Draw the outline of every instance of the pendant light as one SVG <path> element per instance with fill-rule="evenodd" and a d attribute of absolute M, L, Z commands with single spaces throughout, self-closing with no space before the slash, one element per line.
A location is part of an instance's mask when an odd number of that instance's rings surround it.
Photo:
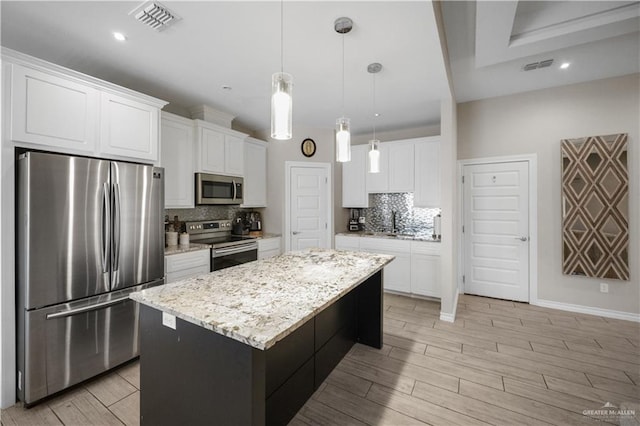
<path fill-rule="evenodd" d="M 382 66 L 380 63 L 370 63 L 366 70 L 373 76 L 373 139 L 369 141 L 368 166 L 368 173 L 380 173 L 380 151 L 379 147 L 380 141 L 376 139 L 376 129 L 375 125 L 376 119 L 379 115 L 376 111 L 376 96 L 375 75 L 382 70 Z"/>
<path fill-rule="evenodd" d="M 350 120 L 345 117 L 344 110 L 344 91 L 345 60 L 344 35 L 350 32 L 353 26 L 353 23 L 351 19 L 347 17 L 341 17 L 335 20 L 334 25 L 335 31 L 342 35 L 342 117 L 338 118 L 336 122 L 336 133 L 335 137 L 336 143 L 336 162 L 349 162 L 351 159 L 350 126 Z"/>
<path fill-rule="evenodd" d="M 271 119 L 271 138 L 278 140 L 288 140 L 292 138 L 292 76 L 284 72 L 283 61 L 283 6 L 284 0 L 281 0 L 281 56 L 281 70 L 272 75 Z"/>

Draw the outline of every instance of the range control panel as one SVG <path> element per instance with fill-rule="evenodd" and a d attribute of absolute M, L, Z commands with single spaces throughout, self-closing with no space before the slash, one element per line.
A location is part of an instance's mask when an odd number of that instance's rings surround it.
<path fill-rule="evenodd" d="M 192 234 L 206 233 L 219 231 L 220 232 L 231 232 L 231 220 L 211 220 L 213 221 L 191 222 L 187 222 L 185 223 L 187 233 Z"/>

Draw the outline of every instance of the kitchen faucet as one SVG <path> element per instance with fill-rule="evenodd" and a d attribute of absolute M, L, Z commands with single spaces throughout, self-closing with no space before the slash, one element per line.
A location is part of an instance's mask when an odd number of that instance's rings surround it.
<path fill-rule="evenodd" d="M 396 211 L 392 211 L 392 233 L 398 233 L 397 222 L 397 213 Z"/>

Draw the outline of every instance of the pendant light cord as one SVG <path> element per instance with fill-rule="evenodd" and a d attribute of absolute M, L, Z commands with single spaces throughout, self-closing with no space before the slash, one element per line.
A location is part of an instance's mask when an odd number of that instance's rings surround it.
<path fill-rule="evenodd" d="M 284 37 L 283 38 L 284 27 L 283 20 L 284 22 L 283 15 L 283 8 L 284 0 L 281 0 L 281 51 L 281 72 L 282 74 L 284 69 L 283 65 L 284 49 L 284 45 L 283 41 Z"/>
<path fill-rule="evenodd" d="M 376 75 L 377 74 L 373 73 L 373 139 L 376 140 L 376 117 L 377 119 L 376 110 Z"/>
<path fill-rule="evenodd" d="M 345 37 L 343 32 L 342 34 L 342 115 L 344 118 L 345 114 Z"/>

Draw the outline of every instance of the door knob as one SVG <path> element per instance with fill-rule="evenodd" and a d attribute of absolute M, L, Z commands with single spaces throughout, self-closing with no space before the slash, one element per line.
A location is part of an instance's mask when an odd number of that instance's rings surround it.
<path fill-rule="evenodd" d="M 520 237 L 514 237 L 517 239 L 524 242 L 528 241 L 529 237 L 527 236 L 522 236 Z"/>
<path fill-rule="evenodd" d="M 292 233 L 293 235 L 297 235 L 301 232 L 295 231 L 293 231 Z"/>

